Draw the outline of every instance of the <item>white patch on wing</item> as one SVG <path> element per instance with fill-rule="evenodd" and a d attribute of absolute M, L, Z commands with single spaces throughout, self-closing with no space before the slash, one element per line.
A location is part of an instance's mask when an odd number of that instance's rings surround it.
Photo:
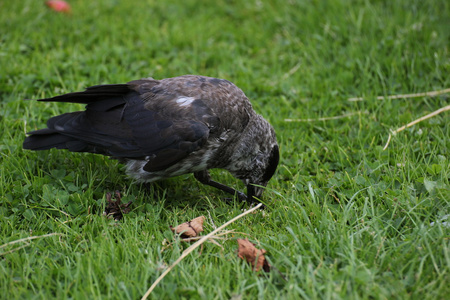
<path fill-rule="evenodd" d="M 176 103 L 180 105 L 181 106 L 187 106 L 191 104 L 195 99 L 196 98 L 190 97 L 186 97 L 182 96 L 176 99 Z"/>

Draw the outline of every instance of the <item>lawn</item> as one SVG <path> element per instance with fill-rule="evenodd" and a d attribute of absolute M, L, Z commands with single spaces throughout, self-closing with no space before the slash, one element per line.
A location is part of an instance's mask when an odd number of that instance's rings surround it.
<path fill-rule="evenodd" d="M 263 1 L 168 1 L 73 0 L 71 15 L 52 12 L 41 0 L 0 1 L 0 299 L 139 299 L 151 285 L 189 246 L 174 235 L 169 228 L 202 215 L 206 217 L 203 236 L 251 207 L 237 200 L 225 201 L 226 194 L 197 182 L 190 174 L 144 186 L 132 182 L 119 163 L 102 156 L 57 150 L 34 152 L 21 149 L 26 132 L 44 127 L 47 119 L 56 114 L 83 109 L 82 105 L 30 101 L 83 89 L 88 86 L 105 83 L 121 83 L 145 77 L 159 79 L 186 74 L 197 74 L 228 79 L 238 85 L 248 96 L 256 110 L 274 126 L 280 146 L 281 162 L 263 197 L 266 208 L 240 218 L 225 229 L 233 231 L 217 244 L 207 242 L 187 256 L 157 285 L 150 299 L 446 299 L 450 293 L 450 111 L 444 112 L 397 133 L 383 151 L 391 131 L 449 104 L 449 94 L 414 98 L 376 100 L 377 96 L 417 93 L 450 88 L 450 3 L 444 0 L 354 1 L 273 0 Z M 237 238 L 247 238 L 265 251 L 273 270 L 256 272 L 236 255 Z M 132 211 L 119 222 L 102 216 L 107 192 L 120 191 L 124 202 L 133 200 Z M 244 191 L 244 185 L 222 170 L 213 170 L 213 178 Z M 364 97 L 363 101 L 347 101 L 353 97 Z"/>

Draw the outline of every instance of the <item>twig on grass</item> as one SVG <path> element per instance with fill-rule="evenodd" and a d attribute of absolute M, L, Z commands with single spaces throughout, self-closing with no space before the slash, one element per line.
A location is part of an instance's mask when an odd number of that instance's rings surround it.
<path fill-rule="evenodd" d="M 283 121 L 288 122 L 308 122 L 323 121 L 340 119 L 350 117 L 354 115 L 367 114 L 368 114 L 368 111 L 361 112 L 359 111 L 357 112 L 353 112 L 337 116 L 328 117 L 324 117 L 312 119 L 286 119 Z"/>
<path fill-rule="evenodd" d="M 262 206 L 262 202 L 253 208 L 248 210 L 232 219 L 216 229 L 210 233 L 204 236 L 199 240 L 184 251 L 178 259 L 162 273 L 147 291 L 141 299 L 142 300 L 147 299 L 150 294 L 159 282 L 178 264 L 182 259 L 188 255 L 194 250 L 204 243 L 208 239 L 213 236 L 213 235 L 227 226 L 232 223 L 246 215 L 254 211 Z"/>
<path fill-rule="evenodd" d="M 4 248 L 11 245 L 18 243 L 24 242 L 27 244 L 18 247 L 6 252 L 0 253 L 0 256 L 2 256 L 13 252 L 28 246 L 32 244 L 27 242 L 30 240 L 32 240 L 34 239 L 47 237 L 57 235 L 64 235 L 61 233 L 49 233 L 51 234 L 47 234 L 39 236 L 33 236 L 9 242 L 4 244 L 0 246 L 0 249 Z"/>
<path fill-rule="evenodd" d="M 426 115 L 407 124 L 393 131 L 389 134 L 388 140 L 383 149 L 384 150 L 386 150 L 391 140 L 392 136 L 393 136 L 407 128 L 412 126 L 418 123 L 435 116 L 443 112 L 450 110 L 450 105 L 443 107 L 431 113 Z"/>
<path fill-rule="evenodd" d="M 396 99 L 415 98 L 420 97 L 424 97 L 429 96 L 427 97 L 432 97 L 447 93 L 450 93 L 450 88 L 442 90 L 425 92 L 421 93 L 407 94 L 392 95 L 386 96 L 377 96 L 376 98 L 377 100 L 381 100 L 388 99 L 386 100 Z M 352 98 L 348 98 L 347 100 L 352 102 L 359 101 L 363 101 L 365 97 L 354 97 Z"/>
<path fill-rule="evenodd" d="M 226 237 L 222 237 L 222 236 L 227 235 L 233 233 L 233 234 L 248 235 L 248 234 L 241 232 L 237 232 L 234 230 L 227 230 L 209 238 L 209 241 L 217 243 L 215 240 L 226 240 L 230 239 Z M 202 237 L 200 236 L 196 236 L 198 237 L 191 237 L 182 239 L 183 242 L 187 242 L 196 241 L 200 240 Z M 218 245 L 223 248 L 220 244 Z"/>
<path fill-rule="evenodd" d="M 247 235 L 246 234 L 241 232 L 237 232 L 234 230 L 228 230 L 221 232 L 209 238 L 208 241 L 218 246 L 223 249 L 222 245 L 221 245 L 215 240 L 228 240 L 228 238 L 222 236 L 225 236 L 229 234 L 234 234 L 238 233 L 243 235 Z M 203 236 L 196 236 L 194 237 L 183 238 L 180 240 L 187 243 L 200 240 Z M 170 242 L 160 250 L 161 254 L 163 252 L 173 245 L 173 242 Z"/>

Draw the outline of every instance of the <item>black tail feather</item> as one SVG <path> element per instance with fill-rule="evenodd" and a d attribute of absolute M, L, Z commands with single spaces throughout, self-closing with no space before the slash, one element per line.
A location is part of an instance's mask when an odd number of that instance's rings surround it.
<path fill-rule="evenodd" d="M 75 92 L 57 96 L 50 98 L 39 99 L 38 101 L 55 102 L 65 102 L 87 104 L 110 98 L 114 98 L 121 94 L 124 95 L 131 91 L 127 84 L 111 84 L 109 85 L 100 85 L 89 87 L 84 91 L 80 92 Z"/>
<path fill-rule="evenodd" d="M 77 141 L 70 137 L 62 135 L 48 128 L 40 130 L 34 131 L 29 133 L 32 134 L 26 138 L 23 144 L 23 149 L 36 150 L 47 150 L 52 148 L 63 149 L 68 149 L 67 143 L 73 141 Z"/>

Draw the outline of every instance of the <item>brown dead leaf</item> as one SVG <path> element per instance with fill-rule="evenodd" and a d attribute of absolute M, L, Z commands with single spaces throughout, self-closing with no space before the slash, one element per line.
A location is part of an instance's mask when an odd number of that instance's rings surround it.
<path fill-rule="evenodd" d="M 188 222 L 186 222 L 175 227 L 170 227 L 172 231 L 178 234 L 181 234 L 182 239 L 183 238 L 188 238 L 195 237 L 199 235 L 199 233 L 203 231 L 203 223 L 205 219 L 205 217 L 204 216 L 200 216 Z"/>
<path fill-rule="evenodd" d="M 265 272 L 269 272 L 271 267 L 263 255 L 267 252 L 263 249 L 257 249 L 253 243 L 252 243 L 247 239 L 237 239 L 238 245 L 239 246 L 238 251 L 238 257 L 245 260 L 251 264 L 254 271 L 259 271 L 262 267 Z"/>
<path fill-rule="evenodd" d="M 132 204 L 132 200 L 127 203 L 123 204 L 121 202 L 121 196 L 119 191 L 115 191 L 115 197 L 113 197 L 117 200 L 112 200 L 112 195 L 108 192 L 106 195 L 107 204 L 104 211 L 103 215 L 114 218 L 114 220 L 120 220 L 123 218 L 123 214 L 125 214 L 129 213 L 131 209 L 130 206 Z"/>

